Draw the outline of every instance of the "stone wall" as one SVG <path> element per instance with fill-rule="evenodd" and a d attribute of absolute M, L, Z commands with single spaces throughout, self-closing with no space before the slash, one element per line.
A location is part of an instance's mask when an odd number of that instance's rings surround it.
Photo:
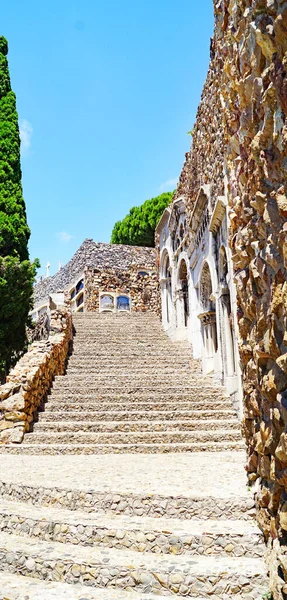
<path fill-rule="evenodd" d="M 155 270 L 144 277 L 140 275 L 138 267 L 135 266 L 126 271 L 115 269 L 105 269 L 100 271 L 90 267 L 85 270 L 85 311 L 99 311 L 99 296 L 100 292 L 118 292 L 121 294 L 129 294 L 131 298 L 131 307 L 133 312 L 142 312 L 149 311 L 159 313 L 160 308 L 159 287 L 158 274 Z"/>
<path fill-rule="evenodd" d="M 268 541 L 272 592 L 275 600 L 287 598 L 287 333 L 287 124 L 287 3 L 282 0 L 214 0 L 215 16 L 215 31 L 211 46 L 211 63 L 194 130 L 191 152 L 187 154 L 176 197 L 184 196 L 191 210 L 202 183 L 211 184 L 211 194 L 220 195 L 220 188 L 224 189 L 229 205 L 228 215 L 229 243 L 232 254 L 237 294 L 239 347 L 244 389 L 244 414 L 243 427 L 248 449 L 247 469 L 251 482 L 256 482 L 257 494 L 258 521 Z"/>
<path fill-rule="evenodd" d="M 130 269 L 132 265 L 136 265 L 140 268 L 151 269 L 155 269 L 156 253 L 154 248 L 150 248 L 111 244 L 99 243 L 95 242 L 91 239 L 86 239 L 68 263 L 64 266 L 53 276 L 44 279 L 34 287 L 34 303 L 36 305 L 47 300 L 50 294 L 70 289 L 77 279 L 81 276 L 84 271 L 85 267 L 93 267 L 101 270 L 112 269 L 126 270 Z"/>
<path fill-rule="evenodd" d="M 0 444 L 13 443 L 21 443 L 25 432 L 29 431 L 35 413 L 51 387 L 54 376 L 64 374 L 72 333 L 72 319 L 70 311 L 65 307 L 52 312 L 50 322 L 50 334 L 48 340 L 35 342 L 30 346 L 29 350 L 18 362 L 7 378 L 6 383 L 0 387 Z"/>
<path fill-rule="evenodd" d="M 244 430 L 248 446 L 248 470 L 251 481 L 258 479 L 257 505 L 259 522 L 269 543 L 271 563 L 271 585 L 275 600 L 287 597 L 287 559 L 285 547 L 287 540 L 287 407 L 287 200 L 287 128 L 286 124 L 287 106 L 287 3 L 274 0 L 260 0 L 249 2 L 243 1 L 218 3 L 216 13 L 222 32 L 219 51 L 224 53 L 224 80 L 222 88 L 225 118 L 226 162 L 228 171 L 230 216 L 231 225 L 230 240 L 233 256 L 238 302 L 238 316 L 245 402 Z"/>

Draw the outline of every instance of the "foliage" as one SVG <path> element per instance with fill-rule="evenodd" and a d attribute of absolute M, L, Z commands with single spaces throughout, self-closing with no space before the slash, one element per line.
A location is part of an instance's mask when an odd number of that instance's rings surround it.
<path fill-rule="evenodd" d="M 174 192 L 166 192 L 157 197 L 145 201 L 141 206 L 132 208 L 127 216 L 121 221 L 116 222 L 113 229 L 111 239 L 111 243 L 116 244 L 123 244 L 141 246 L 154 247 L 154 239 L 155 229 L 165 209 L 172 201 Z"/>
<path fill-rule="evenodd" d="M 16 361 L 19 354 L 25 347 L 26 337 L 26 326 L 29 311 L 32 307 L 32 303 L 33 283 L 36 272 L 36 264 L 31 264 L 29 260 L 19 261 L 18 257 L 13 257 L 9 256 L 4 258 L 0 256 L 0 296 L 1 300 L 0 323 L 0 371 L 6 372 L 12 364 Z"/>
<path fill-rule="evenodd" d="M 37 263 L 31 264 L 28 259 L 28 242 L 30 234 L 26 219 L 26 212 L 21 183 L 20 148 L 20 138 L 15 95 L 11 89 L 9 70 L 6 56 L 8 52 L 8 43 L 4 37 L 0 37 L 0 294 L 1 300 L 0 323 L 0 378 L 6 372 L 15 359 L 18 353 L 24 348 L 26 339 L 25 328 L 31 304 L 33 285 Z"/>

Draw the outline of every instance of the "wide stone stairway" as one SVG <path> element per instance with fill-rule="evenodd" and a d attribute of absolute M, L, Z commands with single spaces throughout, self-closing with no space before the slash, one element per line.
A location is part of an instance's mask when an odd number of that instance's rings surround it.
<path fill-rule="evenodd" d="M 21 446 L 1 447 L 0 506 L 0 599 L 17 600 L 156 600 L 159 596 L 219 600 L 261 600 L 267 591 L 263 540 L 254 520 L 254 500 L 246 485 L 243 444 L 241 440 L 239 423 L 225 390 L 211 379 L 202 376 L 198 362 L 192 360 L 186 343 L 172 343 L 162 331 L 158 319 L 150 315 L 108 315 L 84 314 L 74 316 L 75 333 L 73 352 L 69 360 L 66 375 L 57 378 L 36 423 Z"/>
<path fill-rule="evenodd" d="M 57 377 L 45 407 L 31 433 L 26 434 L 22 451 L 41 453 L 107 453 L 132 452 L 139 453 L 213 451 L 244 448 L 240 433 L 240 426 L 225 390 L 211 378 L 202 376 L 199 361 L 192 360 L 186 343 L 172 343 L 162 330 L 158 319 L 154 315 L 100 314 L 74 315 L 75 328 L 74 349 L 69 361 L 66 377 Z"/>

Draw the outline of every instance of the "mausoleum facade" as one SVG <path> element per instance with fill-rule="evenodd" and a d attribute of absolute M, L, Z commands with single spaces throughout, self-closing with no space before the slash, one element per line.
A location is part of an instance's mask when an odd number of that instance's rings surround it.
<path fill-rule="evenodd" d="M 45 278 L 34 287 L 34 307 L 32 315 L 35 320 L 50 310 L 62 305 L 64 296 L 70 302 L 72 312 L 145 312 L 149 310 L 156 313 L 159 311 L 159 290 L 155 248 L 140 247 L 97 243 L 87 238 L 69 262 L 57 272 L 54 276 Z"/>

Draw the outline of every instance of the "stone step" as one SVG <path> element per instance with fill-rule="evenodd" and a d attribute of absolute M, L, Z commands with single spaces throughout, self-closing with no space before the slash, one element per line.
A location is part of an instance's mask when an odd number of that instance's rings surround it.
<path fill-rule="evenodd" d="M 185 359 L 190 360 L 191 364 L 193 364 L 196 370 L 200 370 L 200 364 L 192 359 L 191 353 L 190 349 L 186 349 L 183 353 L 173 352 L 173 348 L 168 345 L 158 344 L 154 342 L 149 345 L 145 344 L 143 347 L 140 343 L 126 341 L 125 343 L 110 342 L 105 344 L 102 342 L 85 343 L 84 341 L 79 341 L 74 338 L 73 344 L 73 348 L 76 357 L 79 354 L 90 356 L 93 354 L 96 356 L 100 356 L 107 359 L 111 356 L 121 356 L 123 357 L 132 355 L 132 356 L 136 355 L 142 351 L 144 357 L 153 354 L 155 349 L 157 350 L 157 356 L 161 355 L 164 359 L 167 353 L 169 353 L 170 357 L 174 357 L 177 359 Z"/>
<path fill-rule="evenodd" d="M 171 425 L 170 421 L 154 421 L 144 420 L 116 422 L 110 421 L 98 421 L 80 420 L 77 415 L 76 420 L 67 420 L 67 417 L 62 420 L 55 420 L 52 422 L 43 422 L 40 415 L 40 421 L 33 425 L 33 431 L 38 433 L 47 432 L 104 432 L 163 432 L 172 428 L 173 431 L 191 431 L 195 430 L 199 431 L 204 430 L 212 431 L 225 429 L 240 431 L 240 425 L 238 419 L 228 420 L 209 420 L 173 421 Z"/>
<path fill-rule="evenodd" d="M 158 594 L 148 594 L 148 599 L 146 593 L 139 593 L 132 591 L 128 591 L 110 588 L 93 588 L 89 586 L 79 584 L 75 585 L 70 585 L 66 583 L 46 581 L 37 578 L 19 575 L 9 572 L 0 572 L 0 588 L 3 599 L 10 600 L 159 600 Z M 210 600 L 219 600 L 219 596 L 210 596 Z M 177 595 L 177 600 L 186 600 L 186 598 Z M 196 600 L 203 600 L 201 597 Z M 168 597 L 173 598 L 173 595 Z"/>
<path fill-rule="evenodd" d="M 139 373 L 131 371 L 122 371 L 119 373 L 111 371 L 90 373 L 89 371 L 80 373 L 76 371 L 70 374 L 69 367 L 65 376 L 59 375 L 55 377 L 55 382 L 61 382 L 66 385 L 76 382 L 74 381 L 95 383 L 96 381 L 109 387 L 116 386 L 121 387 L 124 383 L 126 388 L 129 385 L 134 385 L 143 387 L 147 389 L 153 389 L 157 386 L 167 388 L 169 382 L 164 372 L 158 372 L 151 374 L 147 371 L 141 373 L 141 379 L 139 379 Z M 176 372 L 172 379 L 172 387 L 182 387 L 183 389 L 187 389 L 191 386 L 205 387 L 207 383 L 205 378 L 192 375 L 193 374 L 186 374 L 185 370 L 182 374 Z M 152 388 L 150 382 L 148 386 L 146 377 L 150 377 L 149 382 L 152 378 Z M 225 389 L 221 388 L 221 392 L 222 394 L 226 395 Z M 183 377 L 183 373 L 186 375 Z"/>
<path fill-rule="evenodd" d="M 120 515 L 89 513 L 81 511 L 73 511 L 51 507 L 40 507 L 0 500 L 0 531 L 47 541 L 53 541 L 69 544 L 88 546 L 100 546 L 121 549 L 128 549 L 139 552 L 153 552 L 157 554 L 173 554 L 239 556 L 258 557 L 263 555 L 265 551 L 262 534 L 254 522 L 237 520 L 229 521 L 217 520 L 182 520 L 176 519 L 144 517 L 132 517 Z"/>
<path fill-rule="evenodd" d="M 179 353 L 178 349 L 174 351 L 174 347 L 168 342 L 153 340 L 142 342 L 133 338 L 122 340 L 109 338 L 99 339 L 95 335 L 95 338 L 87 339 L 78 339 L 77 337 L 73 338 L 73 347 L 76 351 L 100 353 L 105 356 L 115 353 L 121 353 L 124 357 L 126 352 L 133 354 L 142 350 L 144 352 L 156 350 L 160 353 L 165 353 L 169 351 L 171 356 L 174 356 L 187 358 L 191 358 L 191 349 L 187 347 Z M 198 362 L 196 366 L 200 366 Z"/>
<path fill-rule="evenodd" d="M 165 443 L 144 443 L 137 442 L 133 444 L 131 443 L 116 443 L 101 444 L 89 443 L 53 442 L 50 440 L 42 443 L 34 441 L 30 436 L 28 444 L 26 433 L 26 440 L 22 444 L 0 445 L 0 454 L 26 454 L 39 455 L 44 454 L 67 455 L 72 454 L 77 455 L 81 454 L 86 455 L 115 454 L 154 454 L 208 452 L 220 452 L 229 450 L 242 451 L 245 447 L 243 441 L 221 441 L 178 443 L 173 442 Z"/>
<path fill-rule="evenodd" d="M 158 365 L 143 366 L 138 366 L 131 362 L 130 364 L 125 366 L 121 365 L 116 366 L 109 363 L 103 366 L 95 365 L 78 366 L 69 364 L 66 377 L 71 381 L 74 377 L 79 379 L 83 378 L 85 379 L 90 378 L 104 380 L 108 379 L 121 381 L 123 378 L 134 380 L 138 378 L 142 380 L 148 377 L 155 381 L 163 379 L 167 382 L 167 378 L 173 379 L 175 382 L 181 380 L 186 376 L 187 367 L 179 367 L 178 369 L 174 369 L 174 367 L 162 367 Z"/>
<path fill-rule="evenodd" d="M 158 349 L 163 348 L 170 348 L 172 351 L 173 344 L 164 334 L 152 333 L 145 331 L 142 332 L 134 331 L 127 333 L 125 330 L 116 332 L 113 327 L 112 329 L 102 332 L 96 329 L 95 332 L 88 330 L 76 333 L 74 340 L 76 344 L 85 344 L 85 346 L 93 345 L 94 346 L 101 346 L 105 348 L 113 347 L 116 343 L 116 347 L 124 347 L 129 346 L 129 349 L 134 348 L 139 348 L 143 346 L 146 348 L 148 344 L 156 345 Z M 181 350 L 188 351 L 188 345 Z"/>
<path fill-rule="evenodd" d="M 24 460 L 21 456 L 1 455 L 0 496 L 2 500 L 14 501 L 42 507 L 48 506 L 90 513 L 117 515 L 174 518 L 181 520 L 192 519 L 231 520 L 249 520 L 255 516 L 255 507 L 253 495 L 246 490 L 243 467 L 238 474 L 237 481 L 233 480 L 234 464 L 238 464 L 237 455 L 241 461 L 243 453 L 231 452 L 227 453 L 228 466 L 222 459 L 222 454 L 204 453 L 194 455 L 146 456 L 142 455 L 72 456 L 66 455 L 63 460 L 60 456 L 26 456 Z M 216 466 L 225 467 L 229 467 L 229 471 L 215 473 Z M 200 473 L 195 469 L 200 461 L 201 468 Z M 6 468 L 11 462 L 10 472 Z M 167 467 L 170 474 L 167 479 Z M 5 472 L 2 465 L 6 465 Z"/>
<path fill-rule="evenodd" d="M 78 392 L 86 395 L 95 392 L 107 392 L 110 390 L 118 395 L 131 395 L 137 393 L 145 397 L 151 396 L 152 398 L 160 394 L 166 398 L 171 397 L 191 397 L 210 396 L 224 399 L 230 401 L 230 399 L 227 395 L 224 390 L 202 385 L 189 385 L 188 382 L 184 386 L 184 379 L 178 386 L 168 385 L 168 381 L 152 384 L 148 378 L 143 382 L 139 381 L 127 382 L 125 380 L 118 382 L 118 380 L 96 380 L 95 378 L 85 379 L 75 377 L 71 379 L 66 376 L 55 379 L 52 390 L 71 390 L 75 389 L 81 391 Z"/>
<path fill-rule="evenodd" d="M 143 411 L 148 410 L 152 412 L 164 411 L 169 412 L 178 411 L 176 409 L 192 411 L 209 410 L 211 405 L 214 410 L 219 410 L 230 409 L 230 402 L 225 400 L 214 400 L 206 399 L 203 401 L 184 401 L 179 398 L 172 401 L 157 400 L 144 402 L 144 399 L 139 400 L 133 396 L 128 400 L 116 400 L 115 395 L 112 401 L 106 398 L 94 397 L 72 396 L 68 391 L 63 394 L 48 396 L 48 400 L 44 406 L 46 410 L 52 411 L 75 410 L 87 410 L 96 411 L 97 409 L 103 412 L 108 411 L 112 412 L 134 410 Z"/>
<path fill-rule="evenodd" d="M 169 556 L 150 553 L 144 554 L 128 550 L 109 548 L 90 547 L 67 545 L 56 542 L 27 539 L 4 533 L 0 533 L 0 569 L 29 576 L 34 576 L 40 579 L 85 584 L 100 588 L 111 586 L 122 589 L 148 593 L 159 593 L 169 591 L 170 593 L 187 595 L 192 598 L 200 596 L 207 598 L 212 594 L 232 593 L 234 598 L 240 598 L 243 585 L 246 596 L 256 590 L 259 597 L 266 591 L 266 580 L 264 563 L 261 559 L 241 557 L 194 556 L 191 561 L 189 556 Z"/>
<path fill-rule="evenodd" d="M 165 359 L 168 353 L 170 356 L 180 360 L 181 359 L 189 360 L 196 370 L 200 370 L 200 365 L 198 361 L 193 361 L 190 350 L 188 349 L 180 353 L 176 351 L 174 352 L 172 347 L 168 346 L 157 345 L 155 341 L 153 344 L 143 346 L 140 344 L 130 344 L 129 342 L 121 344 L 114 343 L 109 345 L 102 343 L 85 344 L 84 342 L 78 342 L 74 337 L 73 346 L 73 351 L 76 357 L 81 355 L 82 356 L 86 355 L 89 357 L 93 355 L 108 359 L 109 357 L 120 356 L 123 358 L 131 356 L 138 356 L 141 352 L 144 357 L 149 357 L 154 354 L 159 357 Z"/>
<path fill-rule="evenodd" d="M 147 361 L 139 359 L 137 362 L 134 358 L 128 360 L 122 361 L 120 357 L 114 359 L 114 360 L 102 358 L 101 361 L 93 358 L 89 360 L 85 358 L 81 360 L 71 357 L 69 361 L 68 370 L 69 374 L 74 371 L 78 372 L 81 374 L 83 370 L 89 372 L 102 372 L 107 374 L 111 368 L 116 373 L 130 371 L 134 372 L 135 371 L 140 375 L 146 371 L 150 373 L 158 372 L 164 374 L 168 373 L 173 374 L 184 372 L 186 373 L 186 369 L 190 369 L 190 364 L 186 362 L 177 363 L 176 367 L 170 364 L 170 361 L 161 361 L 152 357 Z"/>
<path fill-rule="evenodd" d="M 163 432 L 142 431 L 132 431 L 126 432 L 112 431 L 106 432 L 64 431 L 30 432 L 25 435 L 24 444 L 39 444 L 56 443 L 61 444 L 66 443 L 73 444 L 77 443 L 86 444 L 116 445 L 121 444 L 134 446 L 136 444 L 188 444 L 199 443 L 204 446 L 206 443 L 227 442 L 241 442 L 241 435 L 240 430 L 232 430 L 230 431 L 226 429 L 213 431 L 197 431 L 175 431 L 171 429 Z"/>
<path fill-rule="evenodd" d="M 51 393 L 68 390 L 70 394 L 75 394 L 87 397 L 96 392 L 98 396 L 100 391 L 102 397 L 104 392 L 115 394 L 117 398 L 128 398 L 136 395 L 144 398 L 151 399 L 160 397 L 165 398 L 190 398 L 203 396 L 205 399 L 207 395 L 219 398 L 230 402 L 229 396 L 220 388 L 214 388 L 208 385 L 200 387 L 196 385 L 186 386 L 179 387 L 170 385 L 160 386 L 151 385 L 131 384 L 128 389 L 124 388 L 124 391 L 122 385 L 117 386 L 116 384 L 105 385 L 102 383 L 100 390 L 98 384 L 91 383 L 88 389 L 81 380 L 77 386 L 66 377 L 58 377 L 54 382 Z"/>
<path fill-rule="evenodd" d="M 95 421 L 99 422 L 108 421 L 116 422 L 120 421 L 141 420 L 148 420 L 150 423 L 157 420 L 162 421 L 162 420 L 175 422 L 178 419 L 182 419 L 186 422 L 190 421 L 194 419 L 201 422 L 216 418 L 224 421 L 234 418 L 235 414 L 233 410 L 223 410 L 187 411 L 174 409 L 173 411 L 139 411 L 131 409 L 124 411 L 101 411 L 85 410 L 84 407 L 80 410 L 71 410 L 59 411 L 53 410 L 49 403 L 45 405 L 45 411 L 40 413 L 39 417 L 42 423 L 45 422 L 55 421 L 59 422 L 68 418 L 72 420 L 79 420 L 83 419 L 91 422 Z"/>

